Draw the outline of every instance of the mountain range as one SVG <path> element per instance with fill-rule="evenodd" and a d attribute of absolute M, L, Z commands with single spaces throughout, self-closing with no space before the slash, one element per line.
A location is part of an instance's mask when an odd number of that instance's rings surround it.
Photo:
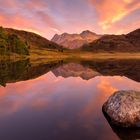
<path fill-rule="evenodd" d="M 34 33 L 10 28 L 6 28 L 0 27 L 0 55 L 6 55 L 11 53 L 15 53 L 21 55 L 21 54 L 25 55 L 29 55 L 31 51 L 29 50 L 37 50 L 38 52 L 42 52 L 42 49 L 50 50 L 55 52 L 59 51 L 64 52 L 62 51 L 66 48 L 68 52 L 69 50 L 70 49 L 77 49 L 82 51 L 99 52 L 140 52 L 140 28 L 127 34 L 119 35 L 100 35 L 87 30 L 79 34 L 72 34 L 64 33 L 61 35 L 57 35 L 57 34 L 53 37 L 51 41 L 39 35 Z"/>
<path fill-rule="evenodd" d="M 99 35 L 88 30 L 86 30 L 79 34 L 72 34 L 64 33 L 60 35 L 56 34 L 55 33 L 54 37 L 50 40 L 58 44 L 63 46 L 65 48 L 71 49 L 75 49 L 79 48 L 84 45 L 90 43 L 95 40 L 99 39 L 101 36 L 102 35 Z"/>
<path fill-rule="evenodd" d="M 84 31 L 80 34 L 73 34 L 63 33 L 62 35 L 58 35 L 56 34 L 52 39 L 52 41 L 58 44 L 63 46 L 65 48 L 71 49 L 75 49 L 79 48 L 84 51 L 90 51 L 97 52 L 95 51 L 102 52 L 123 52 L 131 52 L 131 51 L 135 52 L 140 51 L 140 29 L 138 29 L 136 30 L 131 32 L 125 35 L 99 35 L 90 31 Z"/>

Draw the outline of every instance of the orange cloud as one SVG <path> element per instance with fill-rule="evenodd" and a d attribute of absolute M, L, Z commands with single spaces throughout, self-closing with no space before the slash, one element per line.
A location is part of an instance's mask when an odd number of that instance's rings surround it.
<path fill-rule="evenodd" d="M 62 0 L 58 1 L 54 0 L 26 0 L 21 2 L 21 0 L 0 0 L 0 25 L 2 26 L 32 31 L 50 39 L 51 39 L 54 34 L 57 33 L 69 32 L 70 33 L 78 33 L 84 30 L 90 30 L 101 34 L 110 33 L 115 33 L 117 34 L 129 32 L 139 27 L 138 13 L 133 13 L 140 8 L 140 0 L 119 0 L 115 1 L 111 0 L 75 0 L 77 1 Z M 128 22 L 125 18 L 131 18 L 132 15 L 133 20 Z M 137 23 L 137 25 L 132 25 L 133 21 Z M 120 25 L 120 20 L 121 22 L 124 25 Z M 92 4 L 94 6 L 91 6 L 91 2 Z M 131 23 L 131 28 L 130 26 Z"/>
<path fill-rule="evenodd" d="M 95 8 L 98 14 L 99 18 L 99 25 L 103 28 L 101 29 L 106 30 L 110 28 L 113 24 L 114 23 L 118 21 L 119 21 L 132 12 L 138 9 L 139 7 L 140 9 L 140 1 L 134 0 L 116 0 L 118 1 L 110 0 L 102 0 L 99 2 L 96 1 L 98 0 L 90 0 Z"/>
<path fill-rule="evenodd" d="M 41 34 L 40 32 L 42 31 L 34 25 L 35 24 L 31 22 L 31 20 L 20 15 L 13 16 L 12 18 L 8 16 L 5 15 L 5 16 L 1 14 L 0 17 L 0 21 L 1 25 L 3 25 L 5 27 L 12 27 L 18 29 L 20 29 L 30 31 L 34 31 L 36 33 Z"/>

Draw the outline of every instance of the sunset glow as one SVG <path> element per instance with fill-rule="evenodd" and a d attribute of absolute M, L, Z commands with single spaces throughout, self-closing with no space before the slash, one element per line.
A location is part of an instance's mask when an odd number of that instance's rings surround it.
<path fill-rule="evenodd" d="M 77 79 L 73 77 L 66 78 L 66 79 L 60 76 L 61 77 L 55 77 L 53 73 L 51 72 L 50 72 L 46 74 L 33 80 L 31 80 L 19 82 L 12 84 L 7 84 L 7 88 L 1 87 L 0 88 L 0 99 L 4 101 L 0 104 L 1 115 L 7 115 L 7 114 L 16 112 L 24 106 L 30 106 L 34 108 L 35 109 L 45 108 L 46 106 L 50 106 L 50 103 L 52 103 L 52 98 L 53 98 L 59 94 L 60 97 L 55 103 L 58 108 L 63 106 L 65 102 L 66 99 L 70 100 L 68 99 L 80 100 L 86 96 L 87 94 L 91 95 L 89 104 L 86 105 L 83 113 L 86 113 L 92 109 L 94 110 L 95 108 L 96 101 L 102 104 L 105 100 L 108 97 L 115 91 L 120 90 L 125 84 L 126 86 L 127 84 L 126 89 L 135 89 L 139 90 L 139 83 L 136 83 L 136 82 L 125 77 L 114 76 L 113 78 L 109 77 L 97 77 L 93 79 L 88 80 L 84 80 L 80 78 Z M 65 92 L 68 87 L 72 87 L 70 88 L 73 89 L 66 93 Z M 8 96 L 13 97 L 15 96 L 15 98 L 7 98 Z M 117 82 L 121 80 L 121 83 Z M 85 92 L 89 90 L 89 93 Z M 99 96 L 95 96 L 96 93 Z M 43 91 L 48 91 L 46 92 Z"/>
<path fill-rule="evenodd" d="M 57 33 L 59 34 L 64 32 L 73 33 L 78 33 L 84 30 L 90 30 L 97 33 L 103 34 L 107 33 L 114 34 L 118 34 L 127 33 L 139 27 L 140 27 L 140 0 L 120 0 L 116 1 L 108 0 L 99 0 L 101 1 L 93 0 L 58 0 L 60 1 L 52 0 L 25 0 L 21 2 L 21 0 L 6 0 L 4 1 L 0 1 L 0 26 L 15 28 L 34 32 L 39 34 L 49 39 L 55 34 Z"/>

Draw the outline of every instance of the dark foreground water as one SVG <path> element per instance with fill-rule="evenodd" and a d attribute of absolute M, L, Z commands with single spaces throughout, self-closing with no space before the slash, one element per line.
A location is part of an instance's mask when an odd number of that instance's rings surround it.
<path fill-rule="evenodd" d="M 128 89 L 140 90 L 140 60 L 118 60 L 78 62 L 72 62 L 66 63 L 62 61 L 35 65 L 30 64 L 29 60 L 24 61 L 12 62 L 1 62 L 0 65 L 0 134 L 0 140 L 117 140 L 122 139 L 127 140 L 140 139 L 140 130 L 136 131 L 132 130 L 128 132 L 114 129 L 112 129 L 102 113 L 102 105 L 114 91 Z"/>

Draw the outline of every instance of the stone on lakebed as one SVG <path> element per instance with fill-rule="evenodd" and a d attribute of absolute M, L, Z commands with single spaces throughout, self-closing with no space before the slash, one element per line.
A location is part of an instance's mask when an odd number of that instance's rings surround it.
<path fill-rule="evenodd" d="M 128 90 L 130 91 L 121 90 L 123 91 L 118 91 L 116 92 L 111 96 L 109 98 L 104 104 L 103 107 L 103 111 L 104 113 L 107 117 L 110 124 L 121 127 L 125 127 L 129 128 L 131 127 L 135 127 L 139 128 L 140 126 L 140 92 L 136 91 Z"/>

